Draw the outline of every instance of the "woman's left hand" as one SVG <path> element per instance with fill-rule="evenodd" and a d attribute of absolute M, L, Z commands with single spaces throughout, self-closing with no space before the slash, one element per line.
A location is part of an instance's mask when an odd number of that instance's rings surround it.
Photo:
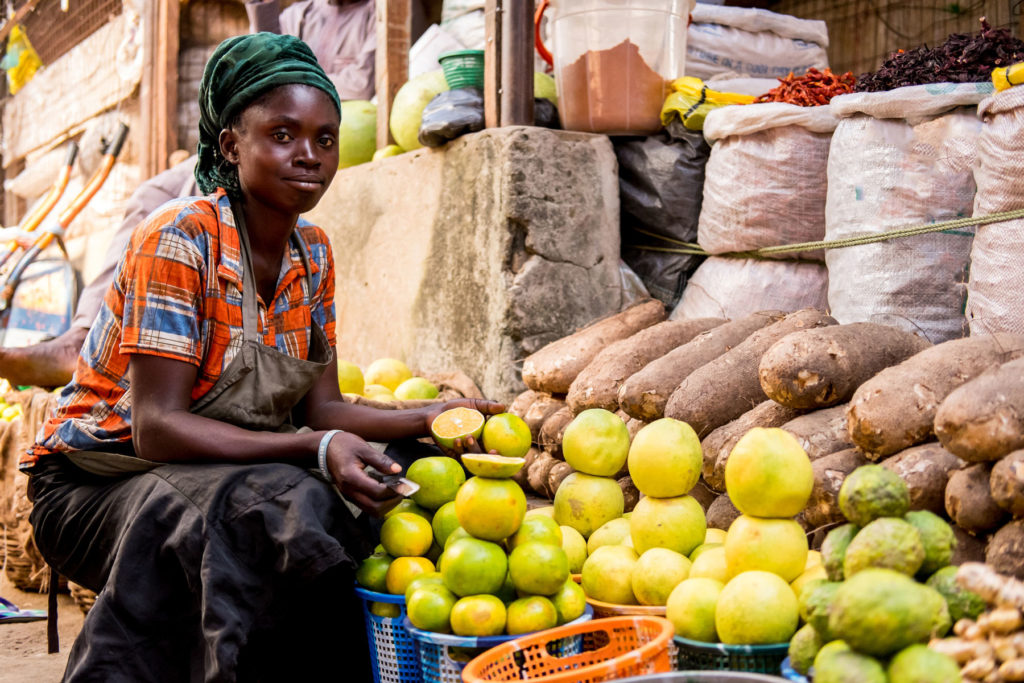
<path fill-rule="evenodd" d="M 425 432 L 430 434 L 433 421 L 443 412 L 454 408 L 463 407 L 477 410 L 487 417 L 505 412 L 504 404 L 485 399 L 463 398 L 448 401 L 425 409 Z M 464 441 L 456 440 L 454 448 L 446 448 L 434 442 L 449 457 L 457 458 L 466 452 L 477 453 L 483 452 L 477 440 L 471 438 Z"/>

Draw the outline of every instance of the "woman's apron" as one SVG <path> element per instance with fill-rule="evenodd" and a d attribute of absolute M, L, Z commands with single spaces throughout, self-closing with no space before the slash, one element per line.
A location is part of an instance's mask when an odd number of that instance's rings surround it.
<path fill-rule="evenodd" d="M 186 680 L 203 676 L 208 680 L 235 679 L 239 667 L 264 668 L 263 649 L 272 661 L 290 641 L 283 640 L 279 626 L 303 639 L 316 639 L 318 633 L 331 635 L 321 649 L 333 658 L 338 630 L 362 634 L 361 620 L 349 624 L 339 613 L 358 615 L 354 594 L 337 587 L 351 585 L 351 577 L 333 571 L 350 571 L 369 544 L 367 529 L 357 522 L 338 490 L 314 482 L 309 474 L 274 462 L 247 466 L 223 464 L 169 465 L 117 453 L 87 451 L 64 454 L 79 468 L 100 477 L 80 481 L 57 470 L 44 475 L 49 481 L 45 504 L 35 506 L 32 522 L 38 533 L 43 529 L 40 548 L 58 570 L 101 594 L 69 656 L 67 680 L 98 679 L 110 672 L 111 680 Z M 263 344 L 258 331 L 258 305 L 249 242 L 243 223 L 238 223 L 243 263 L 243 344 L 212 389 L 189 409 L 195 414 L 255 430 L 295 431 L 289 414 L 327 368 L 332 353 L 323 330 L 313 322 L 309 360 L 297 359 Z M 307 277 L 307 302 L 313 292 L 309 254 L 296 235 Z M 356 637 L 346 658 L 364 655 L 366 642 Z M 318 605 L 340 605 L 339 611 L 308 609 L 314 596 Z M 293 602 L 283 598 L 305 588 L 311 591 Z M 275 634 L 269 646 L 259 647 L 261 634 Z M 127 631 L 122 619 L 126 613 L 134 619 Z M 122 652 L 127 638 L 133 644 L 128 655 Z M 196 638 L 182 644 L 173 638 Z M 153 470 L 147 477 L 130 476 Z"/>
<path fill-rule="evenodd" d="M 332 352 L 323 329 L 311 320 L 312 333 L 308 360 L 296 358 L 264 344 L 258 331 L 257 289 L 253 272 L 250 243 L 241 212 L 234 213 L 238 224 L 243 267 L 242 312 L 243 324 L 241 347 L 210 390 L 189 408 L 193 414 L 229 423 L 246 429 L 272 431 L 297 431 L 291 423 L 291 410 L 308 392 L 323 373 L 332 359 Z M 116 476 L 147 471 L 163 464 L 128 455 L 99 451 L 78 451 L 65 453 L 76 466 L 94 474 Z M 306 272 L 306 298 L 308 303 L 313 294 L 312 273 L 308 250 L 297 234 L 293 232 Z"/>

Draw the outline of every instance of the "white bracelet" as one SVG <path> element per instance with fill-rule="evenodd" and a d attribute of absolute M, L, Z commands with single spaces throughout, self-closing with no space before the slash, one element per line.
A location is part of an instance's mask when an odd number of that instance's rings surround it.
<path fill-rule="evenodd" d="M 334 430 L 326 431 L 319 444 L 317 458 L 318 468 L 325 479 L 329 482 L 333 482 L 333 479 L 328 470 L 327 465 L 327 452 L 330 442 L 334 436 L 343 430 Z"/>

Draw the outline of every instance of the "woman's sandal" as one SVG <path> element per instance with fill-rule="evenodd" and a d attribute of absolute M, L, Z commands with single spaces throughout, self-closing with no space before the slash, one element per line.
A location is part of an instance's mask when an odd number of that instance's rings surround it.
<path fill-rule="evenodd" d="M 4 598 L 0 597 L 0 623 L 12 623 L 44 620 L 48 617 L 46 610 L 22 610 Z"/>

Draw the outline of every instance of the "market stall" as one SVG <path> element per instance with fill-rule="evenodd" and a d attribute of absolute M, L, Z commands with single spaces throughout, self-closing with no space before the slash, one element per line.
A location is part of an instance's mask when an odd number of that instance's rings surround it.
<path fill-rule="evenodd" d="M 1018 144 L 1021 103 L 1024 40 L 986 20 L 929 45 L 903 45 L 860 75 L 839 67 L 827 22 L 764 10 L 671 0 L 460 3 L 460 17 L 481 19 L 479 40 L 417 64 L 411 2 L 378 0 L 377 102 L 343 103 L 343 169 L 311 217 L 335 244 L 339 383 L 348 401 L 387 410 L 433 405 L 458 396 L 502 399 L 508 412 L 491 416 L 463 407 L 442 413 L 431 426 L 432 441 L 444 447 L 473 437 L 485 453 L 419 459 L 391 483 L 406 498 L 382 520 L 377 550 L 361 560 L 356 578 L 377 681 L 608 680 L 685 671 L 696 682 L 715 670 L 818 683 L 1024 680 L 1020 580 L 1024 580 L 1024 377 L 1018 232 L 1024 218 Z M 35 168 L 92 124 L 136 111 L 132 123 L 145 131 L 177 107 L 166 83 L 179 8 L 163 2 L 144 16 L 146 69 L 93 106 L 30 132 L 28 103 L 61 86 L 61 64 L 3 110 L 20 166 Z M 12 422 L 0 423 L 6 572 L 18 589 L 42 590 L 49 576 L 26 523 L 30 505 L 15 463 L 56 399 L 46 389 L 27 388 L 7 394 Z M 125 174 L 149 175 L 183 136 L 147 138 L 122 159 Z M 77 604 L 87 613 L 97 595 L 72 584 Z M 127 33 L 135 17 L 128 11 L 104 30 Z"/>

